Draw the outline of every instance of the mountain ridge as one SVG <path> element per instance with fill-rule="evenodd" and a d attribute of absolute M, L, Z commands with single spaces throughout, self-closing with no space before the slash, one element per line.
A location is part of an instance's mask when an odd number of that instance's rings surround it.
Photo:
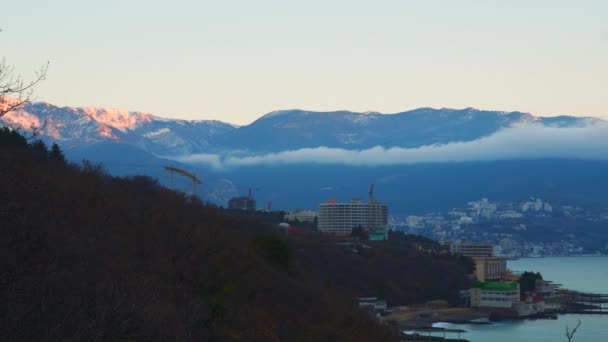
<path fill-rule="evenodd" d="M 279 110 L 267 113 L 248 125 L 239 126 L 217 120 L 190 120 L 163 118 L 150 113 L 113 108 L 97 107 L 61 107 L 45 102 L 28 103 L 20 109 L 6 114 L 1 120 L 10 126 L 24 128 L 45 126 L 41 131 L 41 138 L 49 141 L 59 141 L 67 149 L 80 148 L 104 142 L 111 142 L 130 145 L 157 156 L 181 156 L 202 153 L 230 153 L 235 152 L 249 154 L 271 153 L 308 148 L 325 147 L 355 150 L 365 150 L 376 146 L 410 148 L 455 142 L 468 142 L 493 134 L 500 130 L 522 124 L 535 124 L 554 127 L 576 127 L 604 121 L 598 118 L 565 116 L 542 117 L 523 112 L 491 111 L 476 109 L 471 107 L 460 109 L 426 107 L 390 114 L 371 112 L 363 113 L 345 110 L 331 111 L 314 111 L 299 109 Z"/>
<path fill-rule="evenodd" d="M 277 208 L 313 207 L 328 196 L 345 199 L 355 195 L 360 183 L 386 183 L 385 200 L 399 212 L 419 212 L 468 201 L 485 196 L 504 200 L 531 194 L 532 184 L 544 184 L 532 192 L 548 198 L 556 186 L 564 187 L 586 181 L 584 189 L 570 188 L 564 196 L 588 196 L 598 199 L 593 187 L 605 188 L 602 176 L 584 174 L 584 164 L 604 170 L 605 162 L 564 161 L 556 164 L 550 161 L 512 161 L 452 164 L 446 163 L 411 165 L 385 165 L 381 167 L 358 167 L 337 162 L 332 164 L 304 163 L 292 164 L 245 164 L 233 168 L 215 169 L 212 162 L 232 157 L 262 156 L 285 151 L 295 151 L 310 148 L 308 161 L 321 156 L 315 148 L 322 146 L 356 153 L 383 145 L 387 151 L 396 146 L 406 150 L 424 146 L 447 146 L 454 143 L 475 141 L 479 144 L 499 132 L 509 131 L 519 145 L 525 144 L 520 134 L 523 130 L 511 129 L 520 125 L 540 126 L 554 128 L 577 128 L 604 121 L 598 118 L 565 116 L 539 117 L 524 112 L 485 111 L 472 108 L 458 109 L 423 108 L 394 114 L 362 113 L 347 111 L 319 112 L 300 110 L 286 110 L 272 112 L 248 125 L 236 126 L 217 121 L 166 119 L 147 113 L 106 110 L 107 117 L 95 113 L 99 120 L 82 110 L 43 103 L 33 103 L 0 119 L 27 129 L 32 122 L 38 125 L 48 122 L 40 137 L 48 143 L 57 142 L 65 150 L 67 157 L 74 161 L 85 159 L 103 163 L 113 174 L 124 175 L 144 173 L 164 181 L 162 165 L 182 167 L 200 176 L 204 180 L 203 197 L 223 206 L 227 199 L 239 193 L 239 187 L 252 184 L 265 189 L 260 195 L 260 202 L 273 201 Z M 483 186 L 458 188 L 458 193 L 446 198 L 445 191 L 458 185 L 483 180 Z M 572 165 L 582 166 L 573 169 L 573 178 L 553 172 Z M 547 138 L 557 130 L 550 130 L 534 140 L 539 144 L 549 144 Z M 592 139 L 589 135 L 579 133 L 561 139 L 566 145 L 570 139 Z M 193 159 L 174 157 L 199 155 L 208 159 L 207 164 Z M 339 190 L 330 193 L 313 190 L 328 186 Z M 595 138 L 607 127 L 603 125 L 595 128 Z M 513 187 L 508 192 L 499 186 L 505 182 Z M 406 189 L 412 189 L 414 193 L 403 195 Z M 139 113 L 129 120 L 130 113 Z M 284 176 L 288 181 L 278 182 Z M 469 177 L 470 173 L 480 180 Z"/>

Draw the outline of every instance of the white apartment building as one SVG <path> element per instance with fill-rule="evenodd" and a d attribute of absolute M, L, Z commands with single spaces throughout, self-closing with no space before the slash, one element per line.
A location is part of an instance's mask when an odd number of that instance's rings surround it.
<path fill-rule="evenodd" d="M 321 204 L 318 212 L 318 228 L 321 232 L 339 235 L 347 235 L 351 234 L 353 228 L 359 227 L 372 230 L 377 229 L 386 229 L 388 224 L 388 206 L 377 201 L 373 201 L 370 203 L 366 203 L 359 199 L 354 199 L 348 203 L 338 203 L 334 200 Z"/>
<path fill-rule="evenodd" d="M 497 210 L 497 204 L 495 203 L 489 202 L 487 198 L 484 198 L 480 201 L 476 201 L 468 203 L 470 209 L 473 215 L 480 218 L 488 219 L 492 217 Z"/>

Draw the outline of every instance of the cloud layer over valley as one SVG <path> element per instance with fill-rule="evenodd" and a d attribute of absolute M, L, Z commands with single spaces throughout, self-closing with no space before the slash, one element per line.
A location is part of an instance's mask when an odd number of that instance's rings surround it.
<path fill-rule="evenodd" d="M 260 165 L 309 163 L 326 164 L 340 164 L 358 166 L 378 166 L 431 163 L 481 161 L 520 159 L 544 159 L 553 158 L 599 160 L 608 160 L 608 123 L 598 122 L 587 126 L 562 128 L 550 127 L 534 124 L 519 125 L 499 131 L 489 136 L 467 142 L 457 142 L 424 146 L 416 148 L 386 148 L 379 146 L 363 150 L 350 150 L 338 148 L 319 147 L 285 151 L 260 155 L 250 155 L 246 156 L 210 154 L 194 154 L 170 158 L 185 163 L 205 164 L 217 169 L 235 167 Z"/>

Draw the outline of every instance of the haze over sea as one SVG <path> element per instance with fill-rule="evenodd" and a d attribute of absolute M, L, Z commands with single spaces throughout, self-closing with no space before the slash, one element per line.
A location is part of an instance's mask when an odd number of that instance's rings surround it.
<path fill-rule="evenodd" d="M 453 328 L 459 328 L 469 331 L 461 336 L 461 337 L 473 342 L 491 341 L 496 342 L 552 342 L 567 341 L 565 334 L 566 325 L 572 328 L 579 319 L 583 322 L 572 341 L 579 342 L 601 342 L 608 341 L 608 315 L 568 315 L 559 315 L 557 320 L 544 319 L 500 322 L 492 325 L 457 325 L 441 323 L 437 326 Z M 563 285 L 564 288 L 597 293 L 608 293 L 608 256 L 592 257 L 566 257 L 528 258 L 509 261 L 509 268 L 515 271 L 531 271 L 540 272 L 546 280 L 550 280 Z"/>

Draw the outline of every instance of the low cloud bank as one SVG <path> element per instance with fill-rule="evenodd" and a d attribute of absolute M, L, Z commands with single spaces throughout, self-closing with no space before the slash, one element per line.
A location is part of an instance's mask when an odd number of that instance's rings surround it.
<path fill-rule="evenodd" d="M 467 142 L 458 142 L 424 146 L 416 148 L 385 148 L 379 146 L 364 150 L 350 150 L 324 147 L 310 148 L 259 155 L 239 157 L 235 156 L 223 156 L 212 154 L 197 154 L 173 158 L 182 162 L 207 164 L 215 168 L 250 166 L 264 164 L 294 164 L 298 163 L 339 164 L 358 166 L 378 166 L 427 163 L 483 161 L 518 159 L 565 158 L 595 160 L 608 160 L 608 123 L 597 123 L 590 126 L 566 128 L 558 128 L 539 125 L 521 125 L 499 131 L 490 136 Z"/>

